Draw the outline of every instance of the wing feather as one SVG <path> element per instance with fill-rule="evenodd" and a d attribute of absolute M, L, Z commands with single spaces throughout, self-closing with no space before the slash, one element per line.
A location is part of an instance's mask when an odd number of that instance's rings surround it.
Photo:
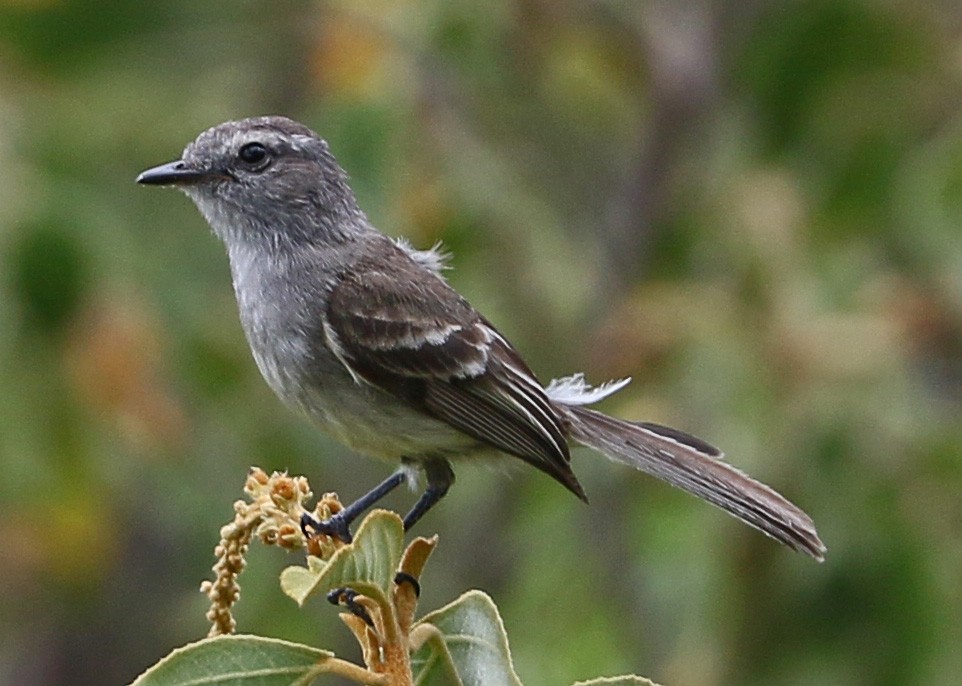
<path fill-rule="evenodd" d="M 336 337 L 341 359 L 353 376 L 384 390 L 430 415 L 495 448 L 521 458 L 547 473 L 584 499 L 584 493 L 571 470 L 566 427 L 539 382 L 510 344 L 468 303 L 438 275 L 410 258 L 404 251 L 391 244 L 390 256 L 360 262 L 334 287 L 329 298 L 325 324 Z"/>

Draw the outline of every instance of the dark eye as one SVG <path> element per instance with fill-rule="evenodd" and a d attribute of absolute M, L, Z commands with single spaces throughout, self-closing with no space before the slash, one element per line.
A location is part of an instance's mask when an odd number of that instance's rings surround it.
<path fill-rule="evenodd" d="M 241 147 L 238 154 L 239 159 L 246 164 L 254 166 L 265 164 L 268 161 L 269 155 L 267 148 L 263 145 L 256 142 L 252 142 Z"/>

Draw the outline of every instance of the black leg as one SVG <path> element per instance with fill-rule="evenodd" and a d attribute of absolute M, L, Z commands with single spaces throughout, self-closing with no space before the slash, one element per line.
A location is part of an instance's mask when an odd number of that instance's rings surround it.
<path fill-rule="evenodd" d="M 305 512 L 301 519 L 301 528 L 305 536 L 320 533 L 338 538 L 348 544 L 354 539 L 349 527 L 356 518 L 407 479 L 406 470 L 402 469 L 393 474 L 369 492 L 325 521 L 319 521 Z M 404 518 L 403 522 L 405 531 L 409 530 L 423 515 L 445 495 L 454 481 L 454 474 L 447 461 L 440 459 L 434 459 L 418 463 L 424 471 L 427 479 L 427 486 L 424 492 Z"/>
<path fill-rule="evenodd" d="M 427 486 L 423 494 L 404 518 L 403 522 L 405 531 L 409 531 L 417 521 L 434 505 L 445 495 L 454 481 L 454 474 L 448 462 L 440 459 L 435 459 L 422 464 L 427 478 Z"/>
<path fill-rule="evenodd" d="M 335 515 L 324 521 L 319 521 L 305 512 L 301 519 L 301 528 L 306 536 L 310 535 L 311 531 L 337 537 L 346 543 L 350 543 L 353 539 L 349 526 L 357 517 L 406 480 L 406 475 L 403 470 L 399 470 L 369 492 L 343 509 Z"/>

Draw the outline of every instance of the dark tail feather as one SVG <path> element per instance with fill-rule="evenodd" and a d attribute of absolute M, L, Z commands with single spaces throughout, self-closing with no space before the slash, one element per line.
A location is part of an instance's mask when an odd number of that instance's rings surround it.
<path fill-rule="evenodd" d="M 792 549 L 806 553 L 819 561 L 823 561 L 826 548 L 818 536 L 811 517 L 772 489 L 758 482 L 721 460 L 721 452 L 700 440 L 678 431 L 652 424 L 634 423 L 610 417 L 599 412 L 581 407 L 563 406 L 571 422 L 571 437 L 579 443 L 598 451 L 615 461 L 634 467 L 712 503 Z"/>

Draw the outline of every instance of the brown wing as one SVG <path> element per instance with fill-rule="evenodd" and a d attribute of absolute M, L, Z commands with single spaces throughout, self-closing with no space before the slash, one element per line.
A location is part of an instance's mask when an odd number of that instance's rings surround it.
<path fill-rule="evenodd" d="M 565 427 L 537 380 L 508 342 L 465 300 L 441 278 L 396 249 L 386 258 L 363 261 L 342 278 L 329 297 L 326 324 L 341 358 L 355 376 L 406 401 L 426 413 L 498 449 L 518 457 L 543 470 L 584 500 L 584 493 L 571 470 Z"/>

